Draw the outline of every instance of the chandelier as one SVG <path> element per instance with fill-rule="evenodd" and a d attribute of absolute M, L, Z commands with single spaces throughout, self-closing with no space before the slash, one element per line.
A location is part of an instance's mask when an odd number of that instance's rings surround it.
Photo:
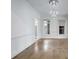
<path fill-rule="evenodd" d="M 56 0 L 49 0 L 50 12 L 50 13 L 52 17 L 56 17 L 58 13 L 57 9 L 56 11 L 57 3 L 60 1 Z"/>

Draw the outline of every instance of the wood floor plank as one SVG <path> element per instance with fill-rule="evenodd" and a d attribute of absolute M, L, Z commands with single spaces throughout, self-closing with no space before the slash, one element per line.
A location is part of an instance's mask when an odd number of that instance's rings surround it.
<path fill-rule="evenodd" d="M 68 59 L 68 40 L 66 39 L 54 39 L 50 38 L 52 39 L 46 38 L 44 38 L 37 41 L 37 42 L 32 45 L 27 49 L 26 49 L 21 53 L 12 59 Z"/>

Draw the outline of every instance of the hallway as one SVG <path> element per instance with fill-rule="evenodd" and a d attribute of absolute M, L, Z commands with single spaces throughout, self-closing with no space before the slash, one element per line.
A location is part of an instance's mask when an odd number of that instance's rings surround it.
<path fill-rule="evenodd" d="M 68 40 L 66 39 L 58 39 L 48 38 L 44 38 L 37 41 L 37 42 L 33 44 L 22 52 L 18 55 L 13 58 L 14 59 L 68 59 L 68 55 L 67 57 L 68 51 Z"/>

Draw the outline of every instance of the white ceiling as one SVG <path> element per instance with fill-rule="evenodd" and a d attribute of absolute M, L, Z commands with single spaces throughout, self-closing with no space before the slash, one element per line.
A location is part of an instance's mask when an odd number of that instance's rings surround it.
<path fill-rule="evenodd" d="M 50 13 L 49 0 L 27 0 L 32 6 L 34 8 L 38 11 L 43 18 L 48 17 L 50 17 Z M 67 17 L 68 11 L 68 0 L 59 0 L 59 2 L 56 9 L 57 9 L 58 13 L 59 13 L 58 16 L 62 16 L 66 15 Z"/>

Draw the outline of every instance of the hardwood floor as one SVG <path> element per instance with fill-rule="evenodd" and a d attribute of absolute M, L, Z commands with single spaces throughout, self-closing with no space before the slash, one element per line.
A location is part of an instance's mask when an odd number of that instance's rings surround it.
<path fill-rule="evenodd" d="M 54 39 L 50 38 L 52 39 L 41 39 L 39 40 L 28 48 L 26 49 L 21 53 L 12 59 L 68 59 L 68 40 L 66 39 Z"/>

